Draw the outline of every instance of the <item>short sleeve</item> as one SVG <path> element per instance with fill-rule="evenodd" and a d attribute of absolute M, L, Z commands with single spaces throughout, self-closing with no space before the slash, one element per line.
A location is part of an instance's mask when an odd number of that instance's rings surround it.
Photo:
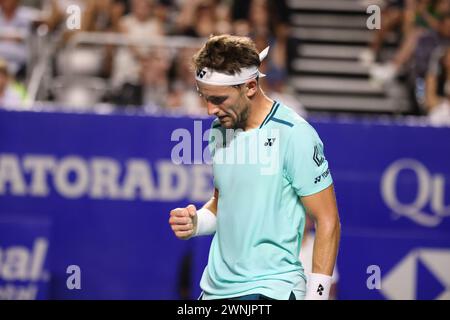
<path fill-rule="evenodd" d="M 322 141 L 313 127 L 306 122 L 304 123 L 296 124 L 292 129 L 291 135 L 289 136 L 285 156 L 284 166 L 285 174 L 298 196 L 307 196 L 321 191 L 332 185 L 332 179 L 326 158 L 324 154 L 324 147 Z"/>

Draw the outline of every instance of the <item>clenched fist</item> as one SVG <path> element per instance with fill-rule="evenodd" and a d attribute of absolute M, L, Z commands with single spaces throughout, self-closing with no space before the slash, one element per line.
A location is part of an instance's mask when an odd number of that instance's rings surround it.
<path fill-rule="evenodd" d="M 197 211 L 195 206 L 191 204 L 185 208 L 177 208 L 171 211 L 170 214 L 169 223 L 173 231 L 177 237 L 183 240 L 187 240 L 194 235 L 197 225 Z"/>

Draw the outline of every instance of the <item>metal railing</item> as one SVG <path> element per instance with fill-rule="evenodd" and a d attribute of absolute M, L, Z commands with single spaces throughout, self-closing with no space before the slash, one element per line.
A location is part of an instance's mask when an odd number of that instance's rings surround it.
<path fill-rule="evenodd" d="M 190 37 L 182 36 L 151 36 L 144 38 L 133 38 L 126 34 L 116 33 L 88 32 L 76 32 L 69 40 L 63 49 L 69 52 L 73 52 L 78 47 L 83 45 L 104 46 L 110 45 L 119 47 L 134 46 L 152 48 L 152 47 L 159 48 L 179 49 L 188 48 L 200 48 L 206 39 Z M 43 84 L 43 80 L 50 64 L 51 59 L 55 56 L 61 37 L 48 39 L 47 46 L 42 51 L 36 64 L 33 68 L 28 85 L 28 97 L 26 101 L 26 106 L 32 106 L 37 100 L 41 88 Z"/>

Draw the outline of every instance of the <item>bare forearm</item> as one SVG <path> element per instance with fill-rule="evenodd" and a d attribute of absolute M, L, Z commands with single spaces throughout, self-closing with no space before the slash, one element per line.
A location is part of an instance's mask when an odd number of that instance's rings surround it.
<path fill-rule="evenodd" d="M 339 245 L 340 235 L 340 224 L 337 215 L 335 219 L 328 219 L 324 221 L 318 220 L 316 222 L 316 233 L 314 245 L 313 258 L 313 263 L 312 272 L 328 275 L 332 275 L 336 260 Z"/>
<path fill-rule="evenodd" d="M 218 191 L 216 188 L 213 196 L 208 202 L 207 201 L 203 207 L 209 210 L 213 213 L 215 214 L 217 213 L 218 197 Z"/>

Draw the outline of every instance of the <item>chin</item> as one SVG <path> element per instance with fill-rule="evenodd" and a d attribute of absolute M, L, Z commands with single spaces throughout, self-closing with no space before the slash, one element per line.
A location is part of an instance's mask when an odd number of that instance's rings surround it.
<path fill-rule="evenodd" d="M 230 129 L 234 128 L 234 124 L 228 121 L 224 121 L 226 122 L 221 122 L 221 125 L 223 128 Z"/>

